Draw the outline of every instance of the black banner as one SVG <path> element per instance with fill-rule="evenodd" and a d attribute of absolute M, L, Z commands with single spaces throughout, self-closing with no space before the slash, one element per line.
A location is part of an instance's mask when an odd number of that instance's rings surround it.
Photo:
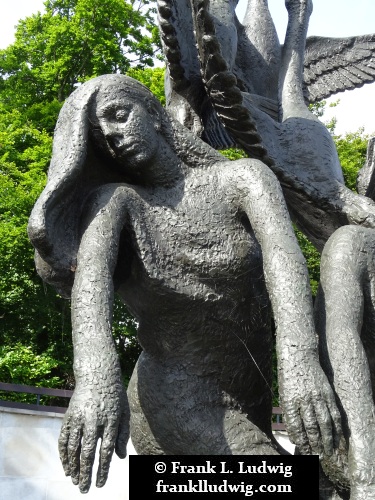
<path fill-rule="evenodd" d="M 205 499 L 219 498 L 228 499 L 251 498 L 261 500 L 276 498 L 299 499 L 307 497 L 319 499 L 319 456 L 249 456 L 139 456 L 129 456 L 130 494 L 130 500 L 134 500 L 141 497 L 164 499 L 180 498 Z"/>

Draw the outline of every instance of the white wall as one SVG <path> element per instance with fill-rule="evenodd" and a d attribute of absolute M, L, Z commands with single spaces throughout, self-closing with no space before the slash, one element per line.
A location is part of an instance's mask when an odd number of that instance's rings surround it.
<path fill-rule="evenodd" d="M 129 500 L 128 490 L 129 468 L 128 459 L 120 460 L 116 455 L 112 461 L 107 483 L 103 488 L 99 489 L 93 484 L 88 494 L 83 495 L 79 492 L 78 487 L 73 485 L 70 478 L 65 477 L 58 455 L 57 442 L 62 420 L 62 414 L 0 408 L 0 500 L 87 500 Z M 130 445 L 128 453 L 135 454 L 134 448 Z"/>

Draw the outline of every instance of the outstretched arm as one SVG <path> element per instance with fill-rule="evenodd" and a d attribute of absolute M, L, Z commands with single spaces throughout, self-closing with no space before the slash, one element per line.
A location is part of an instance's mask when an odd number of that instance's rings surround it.
<path fill-rule="evenodd" d="M 295 237 L 280 186 L 276 178 L 263 163 L 251 160 L 251 164 L 244 161 L 231 173 L 240 206 L 246 213 L 262 250 L 264 275 L 272 306 L 277 329 L 277 342 L 279 381 L 283 409 L 287 419 L 288 431 L 293 442 L 305 453 L 332 454 L 333 449 L 341 434 L 340 416 L 336 406 L 333 392 L 319 363 L 311 294 L 306 264 Z"/>
<path fill-rule="evenodd" d="M 120 189 L 110 186 L 103 189 L 92 205 L 92 212 L 80 244 L 72 296 L 72 318 L 74 353 L 74 370 L 76 387 L 63 423 L 59 440 L 60 455 L 66 475 L 70 475 L 74 484 L 78 484 L 82 493 L 86 492 L 90 489 L 92 471 L 98 439 L 101 438 L 100 457 L 96 484 L 99 488 L 105 484 L 112 455 L 115 447 L 117 455 L 121 458 L 126 457 L 126 445 L 128 440 L 129 416 L 126 394 L 122 384 L 120 367 L 111 332 L 113 299 L 113 274 L 117 260 L 120 233 L 125 219 L 124 209 L 121 203 Z"/>

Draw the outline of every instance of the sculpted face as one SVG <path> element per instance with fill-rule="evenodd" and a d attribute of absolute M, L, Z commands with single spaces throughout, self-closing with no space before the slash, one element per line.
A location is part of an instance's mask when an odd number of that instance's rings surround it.
<path fill-rule="evenodd" d="M 156 155 L 159 145 L 159 139 L 157 131 L 159 127 L 158 114 L 147 109 L 148 105 L 140 98 L 138 102 L 124 93 L 114 90 L 113 92 L 99 93 L 96 102 L 96 118 L 105 138 L 109 152 L 119 166 L 124 169 L 124 173 L 129 175 L 139 174 L 143 166 L 149 166 Z"/>

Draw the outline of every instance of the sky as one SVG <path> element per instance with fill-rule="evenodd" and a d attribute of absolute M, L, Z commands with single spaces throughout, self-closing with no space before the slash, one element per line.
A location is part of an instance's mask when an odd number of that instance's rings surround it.
<path fill-rule="evenodd" d="M 339 37 L 375 33 L 375 0 L 313 0 L 314 10 L 310 20 L 309 35 Z M 373 112 L 375 100 L 375 83 L 366 85 L 363 88 L 337 94 L 327 102 L 341 100 L 336 108 L 328 108 L 323 119 L 328 121 L 334 115 L 337 119 L 337 125 L 336 132 L 342 134 L 348 132 L 354 132 L 363 126 L 366 133 L 375 132 L 375 117 Z M 14 28 L 18 20 L 23 18 L 43 9 L 44 0 L 0 0 L 0 48 L 4 48 L 13 42 Z M 284 0 L 267 0 L 281 41 L 283 41 L 287 22 L 287 14 Z M 237 10 L 238 18 L 242 18 L 248 0 L 240 0 Z"/>

